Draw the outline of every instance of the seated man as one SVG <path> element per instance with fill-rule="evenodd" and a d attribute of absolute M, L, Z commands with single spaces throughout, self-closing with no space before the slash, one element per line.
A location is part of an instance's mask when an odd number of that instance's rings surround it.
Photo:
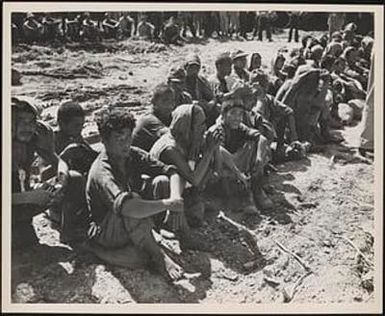
<path fill-rule="evenodd" d="M 44 14 L 42 19 L 43 31 L 43 32 L 42 36 L 44 40 L 51 41 L 57 39 L 60 34 L 59 26 L 60 22 L 61 21 L 56 21 L 53 17 L 48 14 Z"/>
<path fill-rule="evenodd" d="M 175 98 L 174 91 L 168 84 L 161 84 L 156 86 L 153 92 L 150 111 L 140 116 L 133 132 L 132 141 L 133 146 L 135 146 L 149 152 L 154 143 L 164 134 L 168 131 L 168 127 L 171 121 L 171 114 L 175 106 Z"/>
<path fill-rule="evenodd" d="M 91 250 L 108 263 L 132 268 L 136 264 L 151 264 L 169 279 L 179 279 L 183 274 L 182 268 L 171 259 L 156 242 L 152 234 L 154 215 L 160 214 L 162 220 L 166 211 L 179 213 L 183 211 L 183 200 L 178 190 L 175 167 L 166 165 L 151 158 L 145 151 L 131 146 L 132 132 L 135 126 L 135 120 L 132 114 L 125 108 L 113 107 L 106 107 L 96 112 L 96 120 L 104 148 L 91 167 L 87 180 L 86 191 L 86 196 L 90 217 L 90 225 L 89 234 Z M 143 190 L 142 175 L 150 176 L 152 180 L 149 190 Z"/>
<path fill-rule="evenodd" d="M 92 149 L 84 139 L 81 134 L 83 127 L 85 114 L 79 103 L 68 101 L 61 104 L 57 112 L 57 120 L 59 127 L 54 133 L 55 143 L 55 151 L 67 164 L 72 174 L 77 174 L 79 179 L 83 182 L 83 192 L 85 185 L 85 177 L 92 163 L 95 159 L 98 153 Z M 51 207 L 48 214 L 49 218 L 55 223 L 61 226 L 62 231 L 68 235 L 67 231 L 75 230 L 75 226 L 80 227 L 81 215 L 84 215 L 84 208 L 76 213 L 69 214 L 61 214 L 61 209 Z M 47 179 L 52 176 L 53 167 L 45 169 L 42 173 L 42 178 Z M 66 239 L 71 239 L 71 236 L 62 236 Z M 85 201 L 83 197 L 83 205 L 85 207 Z"/>
<path fill-rule="evenodd" d="M 80 33 L 80 37 L 84 39 L 87 39 L 91 41 L 95 41 L 101 40 L 100 31 L 97 25 L 97 22 L 92 20 L 89 12 L 85 12 L 87 13 L 84 13 L 84 18 L 82 22 L 82 27 Z"/>
<path fill-rule="evenodd" d="M 135 22 L 134 21 L 128 14 L 127 12 L 124 12 L 122 16 L 121 16 L 119 20 L 118 25 L 120 32 L 121 36 L 124 38 L 130 38 L 132 35 L 134 27 Z"/>
<path fill-rule="evenodd" d="M 178 106 L 184 104 L 191 104 L 193 100 L 191 96 L 188 92 L 184 91 L 185 82 L 186 78 L 186 73 L 183 67 L 179 66 L 172 66 L 169 70 L 168 80 L 168 84 L 171 86 L 174 91 L 175 95 L 175 105 Z"/>
<path fill-rule="evenodd" d="M 233 64 L 234 76 L 239 78 L 240 79 L 245 81 L 249 81 L 249 73 L 247 69 L 247 57 L 249 54 L 241 50 L 237 50 L 231 54 L 231 56 Z"/>
<path fill-rule="evenodd" d="M 25 40 L 29 43 L 40 40 L 41 37 L 43 32 L 43 26 L 35 17 L 33 13 L 27 13 L 27 15 L 22 27 Z"/>
<path fill-rule="evenodd" d="M 104 20 L 102 22 L 102 27 L 104 34 L 105 38 L 116 38 L 118 29 L 118 21 L 114 20 L 111 16 L 111 13 L 107 12 L 106 11 Z"/>
<path fill-rule="evenodd" d="M 242 122 L 245 114 L 245 110 L 242 99 L 231 99 L 223 102 L 222 107 L 222 113 L 220 119 L 208 130 L 214 134 L 218 129 L 223 136 L 223 140 L 220 145 L 229 152 L 232 156 L 233 161 L 239 170 L 249 176 L 251 180 L 251 188 L 255 203 L 263 209 L 271 208 L 273 204 L 264 191 L 262 187 L 262 181 L 266 157 L 266 153 L 267 139 L 256 129 L 249 127 Z"/>
<path fill-rule="evenodd" d="M 180 34 L 181 30 L 180 26 L 176 23 L 175 19 L 172 15 L 164 26 L 161 35 L 161 40 L 166 44 L 180 44 L 183 40 Z"/>
<path fill-rule="evenodd" d="M 245 85 L 236 85 L 237 87 L 236 89 L 232 89 L 232 86 L 230 86 L 231 81 L 229 78 L 232 68 L 232 59 L 229 53 L 225 52 L 218 55 L 215 62 L 216 70 L 216 74 L 212 75 L 209 80 L 210 87 L 214 94 L 215 99 L 214 100 L 217 106 L 218 117 L 220 113 L 220 105 L 223 101 L 231 99 L 236 97 L 243 93 L 244 89 L 247 89 Z"/>
<path fill-rule="evenodd" d="M 146 20 L 148 19 L 146 15 L 143 15 L 139 23 L 138 22 L 137 30 L 139 38 L 145 40 L 152 40 L 154 36 L 154 32 L 155 26 L 150 23 Z"/>
<path fill-rule="evenodd" d="M 193 101 L 197 101 L 197 102 L 203 109 L 205 113 L 207 119 L 206 124 L 210 127 L 215 121 L 218 116 L 218 112 L 216 106 L 215 108 L 214 96 L 209 84 L 206 78 L 199 74 L 201 67 L 201 63 L 200 59 L 198 55 L 193 54 L 186 57 L 185 67 L 186 73 L 185 89 L 192 97 Z"/>
<path fill-rule="evenodd" d="M 274 97 L 266 92 L 269 85 L 269 81 L 268 77 L 264 72 L 259 71 L 251 73 L 251 83 L 254 84 L 254 94 L 256 98 L 256 104 L 253 110 L 260 114 L 273 125 L 275 131 L 275 135 L 277 143 L 276 153 L 280 156 L 283 154 L 285 139 L 285 130 L 288 126 L 290 133 L 290 143 L 298 140 L 295 123 L 294 112 L 291 108 L 279 101 L 274 99 Z"/>
<path fill-rule="evenodd" d="M 34 230 L 32 226 L 32 218 L 47 209 L 49 205 L 54 203 L 61 208 L 63 213 L 77 210 L 81 199 L 81 187 L 78 177 L 69 172 L 67 164 L 54 152 L 54 138 L 52 129 L 38 120 L 39 110 L 32 100 L 28 98 L 12 98 L 12 247 L 18 248 L 27 246 L 37 242 L 37 238 Z M 40 183 L 36 183 L 34 187 L 31 186 L 32 163 L 34 162 L 36 154 L 47 162 L 51 163 L 57 172 L 56 184 Z"/>

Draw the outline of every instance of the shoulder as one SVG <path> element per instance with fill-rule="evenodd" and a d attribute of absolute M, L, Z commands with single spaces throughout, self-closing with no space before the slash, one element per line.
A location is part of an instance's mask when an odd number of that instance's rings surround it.
<path fill-rule="evenodd" d="M 92 182 L 96 183 L 98 182 L 105 177 L 106 174 L 111 174 L 112 170 L 112 167 L 105 152 L 103 150 L 96 158 L 92 164 L 88 173 L 88 182 L 92 183 Z"/>

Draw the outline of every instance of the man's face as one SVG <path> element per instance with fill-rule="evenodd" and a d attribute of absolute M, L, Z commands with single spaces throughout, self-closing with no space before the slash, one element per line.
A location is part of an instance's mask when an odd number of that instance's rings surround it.
<path fill-rule="evenodd" d="M 196 64 L 193 64 L 189 65 L 186 69 L 186 73 L 187 77 L 196 77 L 198 74 L 200 70 L 200 66 Z"/>
<path fill-rule="evenodd" d="M 154 102 L 154 109 L 157 115 L 164 119 L 169 119 L 171 118 L 171 114 L 175 107 L 175 98 L 174 93 L 170 92 L 169 92 L 159 96 L 156 100 L 152 101 Z"/>
<path fill-rule="evenodd" d="M 235 129 L 239 128 L 240 124 L 241 124 L 243 119 L 244 111 L 243 109 L 238 107 L 235 107 L 231 109 L 224 114 L 224 121 L 225 125 L 229 127 L 231 129 Z"/>
<path fill-rule="evenodd" d="M 77 137 L 80 136 L 83 128 L 84 122 L 85 120 L 83 116 L 77 116 L 79 117 L 74 117 L 69 120 L 68 122 L 62 123 L 61 122 L 60 127 L 66 135 L 73 137 Z"/>
<path fill-rule="evenodd" d="M 117 131 L 112 131 L 107 140 L 103 141 L 107 152 L 115 157 L 120 158 L 128 158 L 130 153 L 130 149 L 132 141 L 132 130 L 129 128 L 124 128 Z"/>
<path fill-rule="evenodd" d="M 244 57 L 240 57 L 235 59 L 236 60 L 233 60 L 234 67 L 237 68 L 245 68 L 247 64 L 247 59 L 245 55 Z"/>
<path fill-rule="evenodd" d="M 35 114 L 28 112 L 20 112 L 15 114 L 16 116 L 15 125 L 15 136 L 17 141 L 26 143 L 30 141 L 36 131 L 37 126 L 37 122 Z"/>

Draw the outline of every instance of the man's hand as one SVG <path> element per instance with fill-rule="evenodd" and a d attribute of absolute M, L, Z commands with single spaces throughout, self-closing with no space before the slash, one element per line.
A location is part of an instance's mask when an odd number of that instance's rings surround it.
<path fill-rule="evenodd" d="M 206 132 L 206 146 L 207 150 L 213 150 L 218 147 L 220 143 L 223 139 L 223 133 L 218 129 L 211 129 Z"/>

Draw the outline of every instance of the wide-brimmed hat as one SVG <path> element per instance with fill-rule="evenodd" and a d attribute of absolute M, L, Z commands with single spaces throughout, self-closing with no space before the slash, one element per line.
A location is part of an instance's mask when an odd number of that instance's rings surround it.
<path fill-rule="evenodd" d="M 248 56 L 249 54 L 245 52 L 242 50 L 237 50 L 233 52 L 232 51 L 231 56 L 232 60 L 236 60 L 235 59 Z"/>

